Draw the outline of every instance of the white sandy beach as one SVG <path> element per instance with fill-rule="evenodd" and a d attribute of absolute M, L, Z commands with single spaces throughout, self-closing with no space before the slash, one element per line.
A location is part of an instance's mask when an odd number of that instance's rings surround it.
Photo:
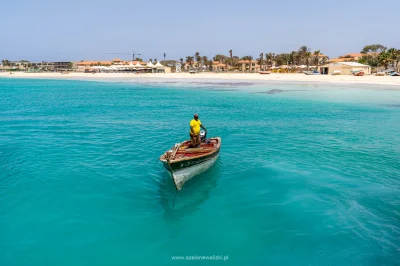
<path fill-rule="evenodd" d="M 52 72 L 40 73 L 34 73 L 14 72 L 11 74 L 8 72 L 0 72 L 0 77 L 15 78 L 34 78 L 75 80 L 122 81 L 133 82 L 150 79 L 159 80 L 178 80 L 182 82 L 192 80 L 220 80 L 229 81 L 227 80 L 254 82 L 254 83 L 270 81 L 276 83 L 284 82 L 298 83 L 309 83 L 356 84 L 362 84 L 390 86 L 400 86 L 400 77 L 384 76 L 376 76 L 372 75 L 366 76 L 349 76 L 339 75 L 340 76 L 325 75 L 284 74 L 274 73 L 267 75 L 261 75 L 257 73 L 201 73 L 197 74 L 181 73 L 153 74 L 112 73 L 98 73 L 94 74 L 90 73 L 72 72 L 68 74 L 64 74 Z"/>

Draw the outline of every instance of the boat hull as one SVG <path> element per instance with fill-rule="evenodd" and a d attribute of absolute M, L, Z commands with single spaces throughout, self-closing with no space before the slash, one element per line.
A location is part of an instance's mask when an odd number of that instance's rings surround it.
<path fill-rule="evenodd" d="M 177 189 L 178 190 L 180 190 L 187 181 L 211 168 L 214 164 L 218 158 L 219 154 L 216 154 L 215 156 L 201 163 L 191 166 L 176 170 L 172 171 L 173 172 L 169 171 Z"/>
<path fill-rule="evenodd" d="M 219 154 L 219 149 L 218 151 L 204 158 L 196 158 L 184 162 L 180 162 L 174 163 L 170 165 L 166 162 L 162 162 L 164 167 L 170 174 L 178 191 L 180 190 L 184 184 L 195 176 L 200 174 L 212 167 L 215 162 L 218 158 Z"/>
<path fill-rule="evenodd" d="M 221 137 L 218 137 L 207 139 L 207 142 L 202 143 L 200 147 L 194 148 L 190 148 L 190 141 L 186 141 L 175 145 L 172 149 L 163 154 L 160 159 L 164 167 L 170 174 L 173 180 L 177 190 L 180 190 L 187 181 L 200 174 L 212 167 L 219 155 L 221 143 Z"/>

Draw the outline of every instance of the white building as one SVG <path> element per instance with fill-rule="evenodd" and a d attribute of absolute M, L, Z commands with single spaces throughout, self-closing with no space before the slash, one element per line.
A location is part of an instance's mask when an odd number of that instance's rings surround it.
<path fill-rule="evenodd" d="M 340 75 L 350 75 L 355 71 L 363 71 L 366 75 L 370 75 L 371 73 L 371 67 L 368 65 L 361 64 L 356 62 L 338 62 L 336 63 L 331 63 L 323 65 L 319 67 L 319 72 L 322 74 L 327 74 L 340 73 Z"/>

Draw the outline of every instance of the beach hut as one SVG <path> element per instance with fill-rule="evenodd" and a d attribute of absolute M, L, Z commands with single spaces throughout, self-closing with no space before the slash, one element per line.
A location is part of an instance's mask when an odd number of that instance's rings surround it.
<path fill-rule="evenodd" d="M 355 71 L 363 71 L 366 75 L 370 75 L 371 73 L 371 67 L 368 65 L 362 64 L 355 62 L 339 62 L 337 63 L 331 63 L 323 65 L 319 67 L 319 72 L 322 74 L 331 74 L 335 73 L 336 74 L 340 73 L 340 75 L 350 75 Z"/>

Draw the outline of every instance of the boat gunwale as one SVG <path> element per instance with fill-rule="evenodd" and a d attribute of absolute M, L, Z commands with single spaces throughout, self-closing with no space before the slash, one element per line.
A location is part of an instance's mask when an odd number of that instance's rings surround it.
<path fill-rule="evenodd" d="M 217 147 L 216 147 L 211 151 L 203 154 L 199 156 L 195 156 L 190 158 L 186 158 L 170 160 L 169 163 L 170 164 L 186 161 L 195 159 L 199 159 L 213 154 L 217 152 L 220 148 L 221 144 L 221 138 L 219 137 L 213 137 L 208 139 L 217 139 L 218 141 Z M 166 152 L 162 155 L 161 155 L 160 159 L 163 162 L 167 162 L 167 159 L 165 159 Z M 183 142 L 181 143 L 184 143 L 186 142 L 190 140 L 188 140 Z M 163 157 L 164 155 L 164 159 L 161 159 L 162 156 Z"/>
<path fill-rule="evenodd" d="M 209 158 L 207 158 L 203 161 L 199 163 L 196 164 L 183 167 L 181 167 L 178 169 L 172 169 L 172 172 L 173 173 L 174 173 L 183 169 L 184 169 L 200 165 L 207 162 L 211 160 L 217 156 L 219 155 L 219 150 L 218 150 L 212 154 L 209 155 Z M 171 169 L 172 167 L 172 165 L 171 163 Z M 178 163 L 180 162 L 175 162 Z M 171 172 L 170 170 L 169 172 Z"/>

